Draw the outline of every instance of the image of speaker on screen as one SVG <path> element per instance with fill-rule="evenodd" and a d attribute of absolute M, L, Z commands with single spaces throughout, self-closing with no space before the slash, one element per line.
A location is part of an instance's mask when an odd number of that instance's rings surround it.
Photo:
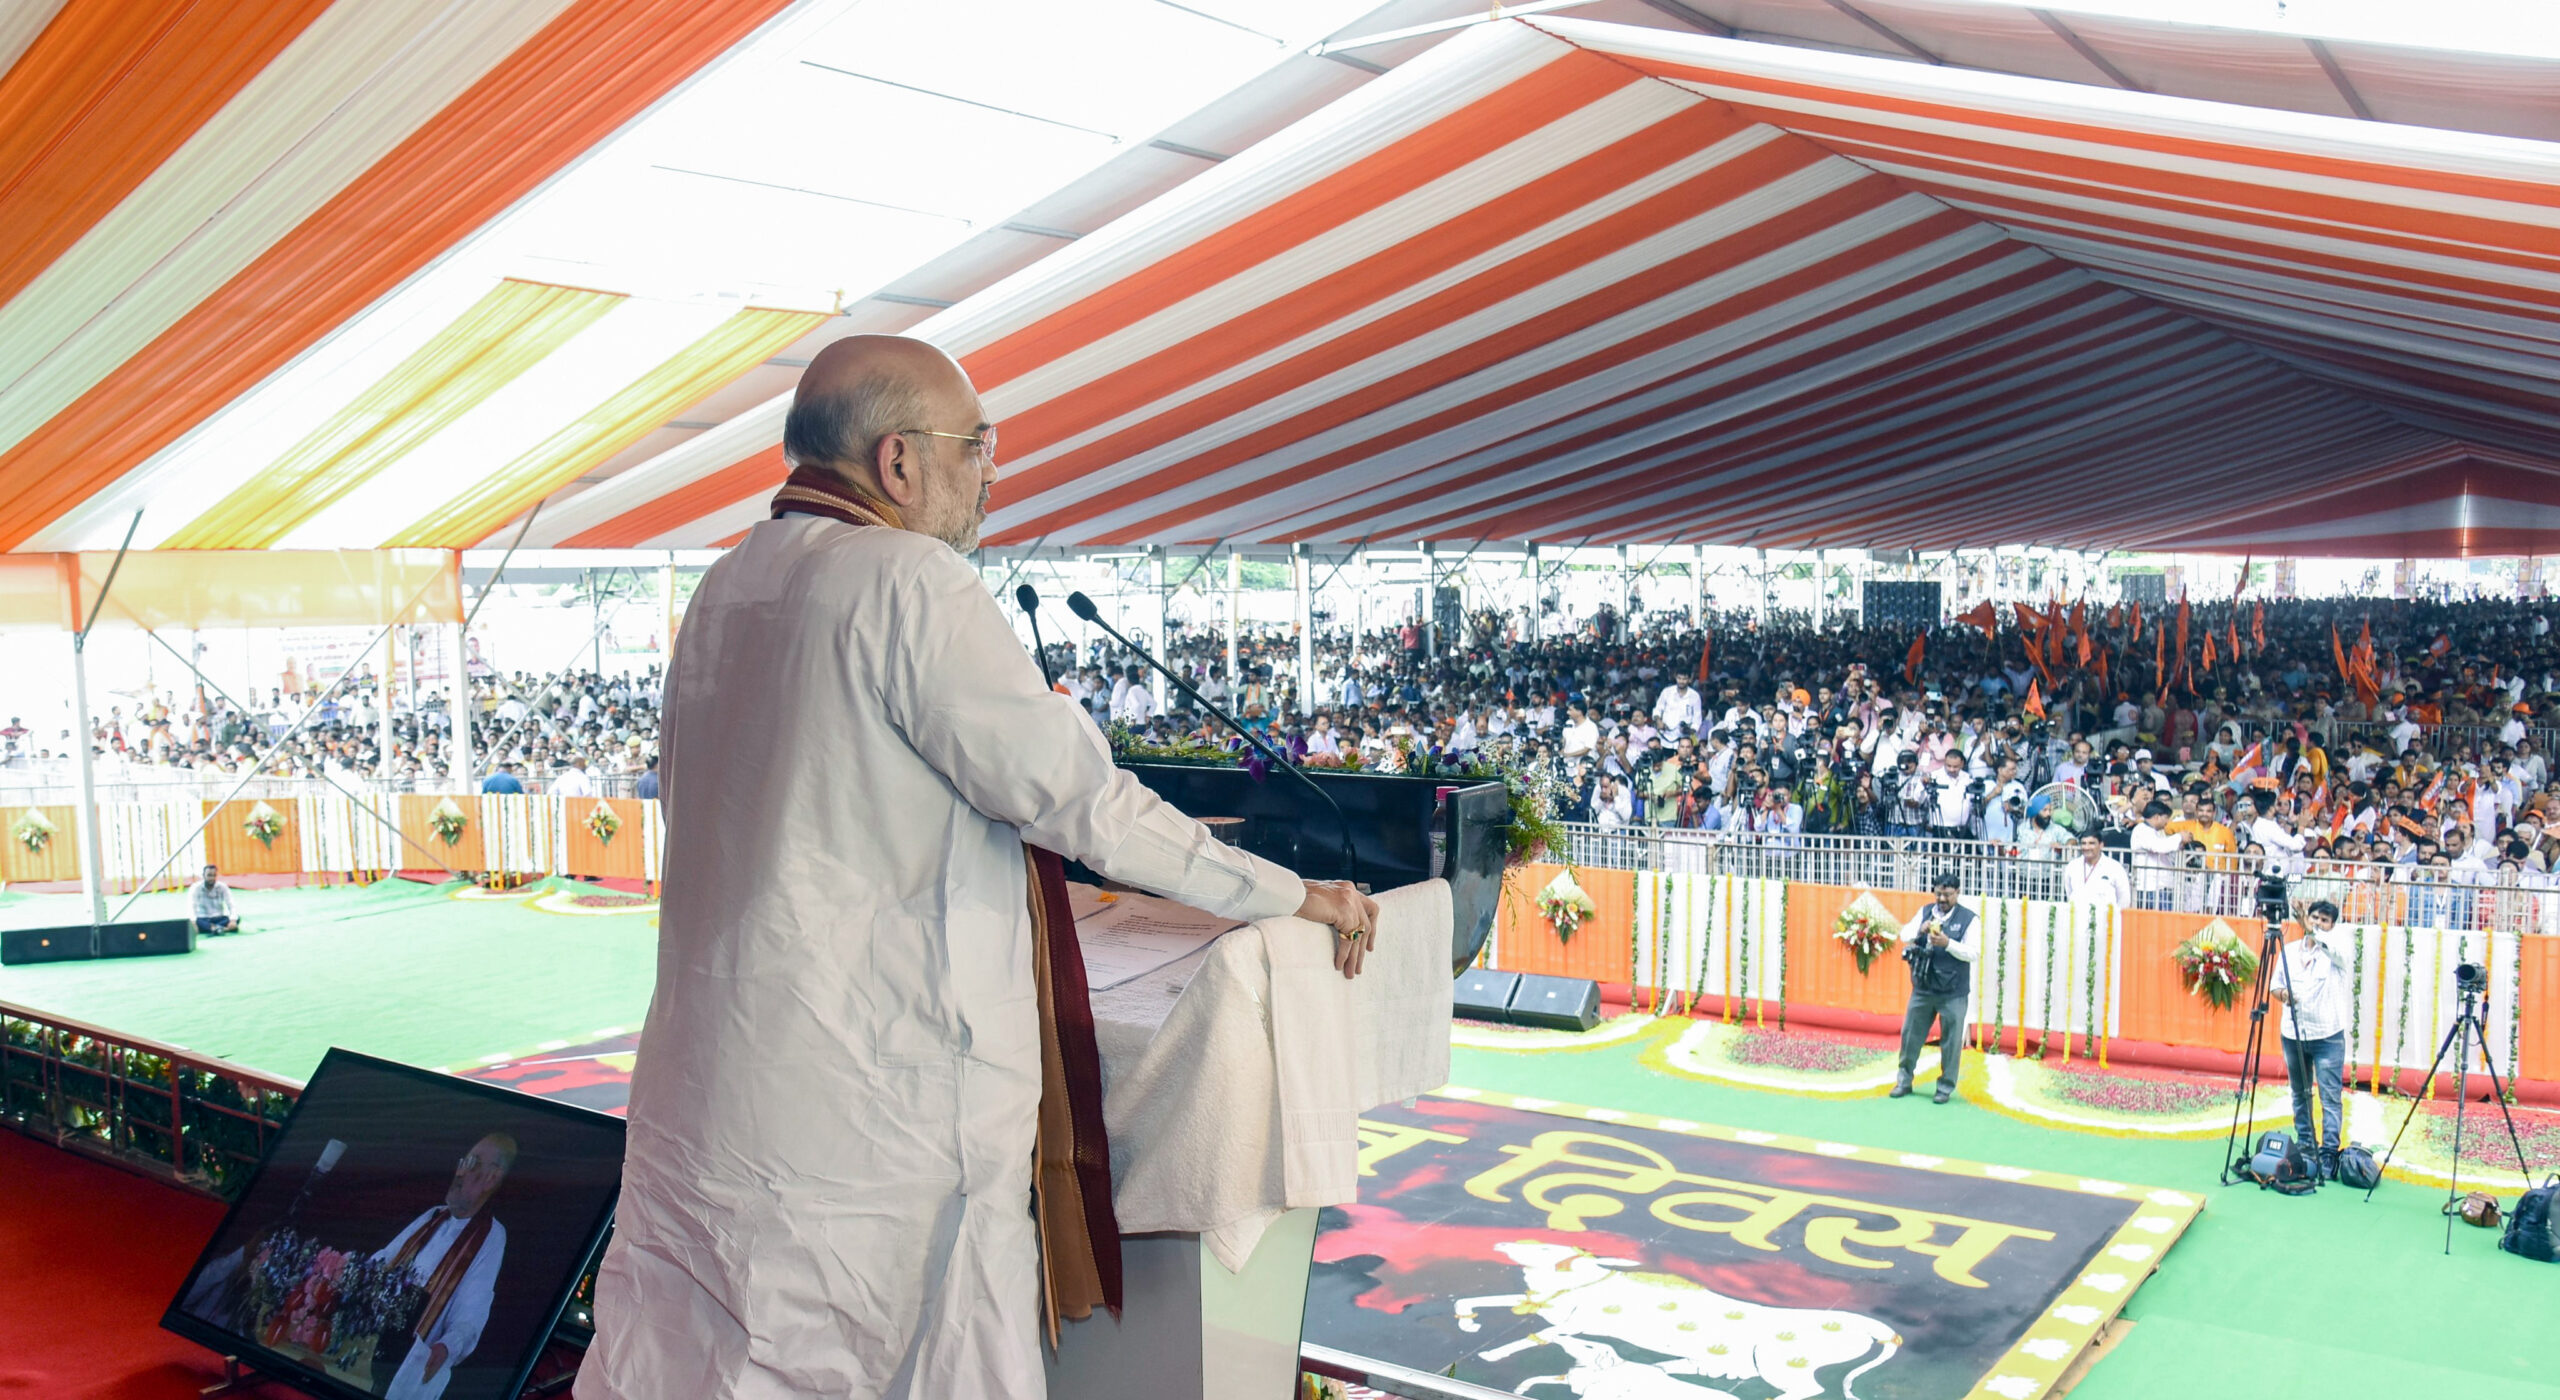
<path fill-rule="evenodd" d="M 446 1193 L 368 1255 L 332 1248 L 297 1229 L 303 1206 L 337 1166 L 346 1144 L 331 1140 L 280 1222 L 202 1270 L 180 1306 L 203 1320 L 305 1359 L 388 1400 L 441 1400 L 454 1370 L 474 1352 L 489 1316 L 506 1250 L 506 1230 L 489 1207 L 519 1153 L 516 1139 L 503 1131 L 480 1136 L 456 1162 Z"/>
<path fill-rule="evenodd" d="M 316 1396 L 353 1400 L 512 1400 L 597 1246 L 618 1190 L 623 1127 L 615 1118 L 342 1051 L 333 1050 L 164 1315 L 164 1325 Z"/>

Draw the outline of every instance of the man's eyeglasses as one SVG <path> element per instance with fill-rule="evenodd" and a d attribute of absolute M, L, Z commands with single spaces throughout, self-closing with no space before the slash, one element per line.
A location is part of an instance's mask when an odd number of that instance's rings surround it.
<path fill-rule="evenodd" d="M 918 429 L 897 430 L 901 434 L 911 434 L 937 437 L 960 441 L 969 444 L 973 454 L 979 456 L 984 463 L 991 467 L 995 465 L 997 448 L 997 430 L 991 427 L 981 433 L 973 435 L 955 434 L 936 430 Z"/>

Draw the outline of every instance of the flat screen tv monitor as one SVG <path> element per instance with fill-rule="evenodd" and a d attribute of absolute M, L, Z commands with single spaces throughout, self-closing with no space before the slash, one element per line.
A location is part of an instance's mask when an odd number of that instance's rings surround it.
<path fill-rule="evenodd" d="M 625 1124 L 608 1115 L 333 1048 L 163 1316 L 163 1326 L 285 1383 L 334 1400 L 516 1400 L 608 1226 L 619 1191 Z"/>

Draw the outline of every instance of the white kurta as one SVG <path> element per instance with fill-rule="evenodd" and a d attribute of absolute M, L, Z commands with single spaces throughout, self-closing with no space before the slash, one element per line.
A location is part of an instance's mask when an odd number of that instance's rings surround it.
<path fill-rule="evenodd" d="M 476 1349 L 494 1299 L 494 1287 L 503 1262 L 507 1236 L 503 1224 L 494 1220 L 436 1323 L 415 1340 L 385 1392 L 385 1400 L 439 1400 L 449 1383 L 455 1368 L 468 1360 Z M 411 1275 L 422 1286 L 428 1281 L 470 1222 L 431 1210 L 421 1214 L 372 1257 L 378 1260 L 393 1260 L 418 1230 L 431 1227 L 433 1232 L 411 1261 Z M 445 1362 L 432 1377 L 425 1373 L 434 1345 L 446 1346 Z"/>
<path fill-rule="evenodd" d="M 759 524 L 706 575 L 685 616 L 668 682 L 661 767 L 668 820 L 657 987 L 633 1081 L 622 1207 L 599 1283 L 598 1336 L 576 1382 L 580 1400 L 767 1400 L 778 1397 L 1039 1396 L 1036 1243 L 1029 1198 L 1040 1062 L 1022 841 L 1027 838 L 1132 884 L 1235 918 L 1292 913 L 1303 887 L 1280 867 L 1225 846 L 1118 770 L 1074 703 L 1046 689 L 973 569 L 937 540 L 798 516 Z"/>

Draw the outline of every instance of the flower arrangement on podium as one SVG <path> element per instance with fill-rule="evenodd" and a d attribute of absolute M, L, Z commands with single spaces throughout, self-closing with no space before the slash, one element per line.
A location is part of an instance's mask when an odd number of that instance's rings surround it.
<path fill-rule="evenodd" d="M 2190 993 L 2203 996 L 2216 1010 L 2228 1010 L 2234 1003 L 2240 986 L 2254 982 L 2258 972 L 2258 957 L 2224 924 L 2217 920 L 2180 943 L 2171 954 Z"/>
<path fill-rule="evenodd" d="M 56 830 L 56 826 L 37 809 L 31 807 L 24 810 L 11 826 L 11 838 L 30 854 L 41 855 L 47 848 Z"/>
<path fill-rule="evenodd" d="M 622 823 L 606 802 L 599 798 L 585 819 L 584 826 L 602 843 L 608 845 L 621 828 Z"/>
<path fill-rule="evenodd" d="M 263 801 L 258 801 L 245 820 L 243 830 L 263 846 L 268 848 L 285 830 L 285 821 L 280 813 Z"/>
<path fill-rule="evenodd" d="M 1569 942 L 1574 932 L 1597 912 L 1595 903 L 1574 878 L 1572 870 L 1569 866 L 1560 871 L 1536 896 L 1535 904 L 1540 915 L 1549 921 L 1561 942 Z"/>
<path fill-rule="evenodd" d="M 1872 901 L 1857 901 L 1844 908 L 1835 923 L 1833 937 L 1846 946 L 1852 954 L 1861 976 L 1868 973 L 1875 958 L 1894 945 L 1899 940 L 1899 932 L 1888 919 L 1869 906 Z"/>
<path fill-rule="evenodd" d="M 448 846 L 456 845 L 468 827 L 469 817 L 450 796 L 442 799 L 429 815 L 429 825 L 436 835 Z"/>
<path fill-rule="evenodd" d="M 326 1361 L 335 1371 L 369 1379 L 373 1354 L 381 1337 L 400 1333 L 412 1327 L 426 1297 L 411 1271 L 389 1260 L 327 1248 L 287 1226 L 271 1232 L 251 1261 L 242 1324 L 268 1347 L 290 1347 Z"/>

